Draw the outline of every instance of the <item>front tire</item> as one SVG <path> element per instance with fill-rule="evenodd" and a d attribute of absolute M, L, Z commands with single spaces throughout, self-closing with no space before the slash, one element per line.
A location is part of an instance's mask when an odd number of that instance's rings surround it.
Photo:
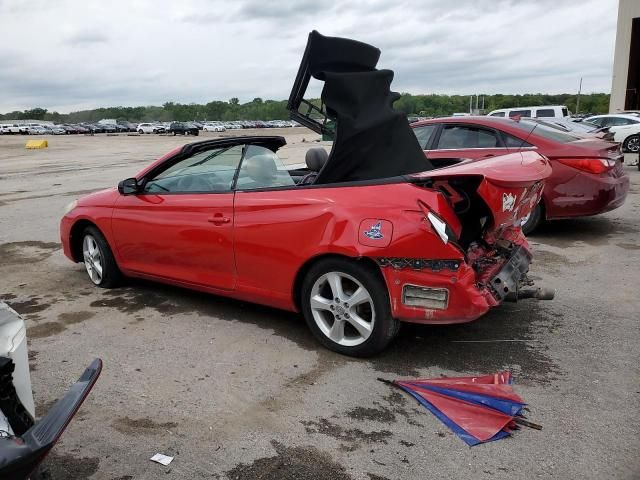
<path fill-rule="evenodd" d="M 84 229 L 82 240 L 82 248 L 83 262 L 88 275 L 91 281 L 97 286 L 103 288 L 112 288 L 118 285 L 121 279 L 121 273 L 116 263 L 111 250 L 106 240 L 100 231 L 95 227 L 91 226 Z"/>
<path fill-rule="evenodd" d="M 638 153 L 640 150 L 640 135 L 632 135 L 626 138 L 623 143 L 623 150 L 630 153 Z"/>
<path fill-rule="evenodd" d="M 144 134 L 144 132 L 141 128 L 140 130 L 138 130 L 139 135 L 140 134 Z"/>
<path fill-rule="evenodd" d="M 301 296 L 302 309 L 307 324 L 314 335 L 325 347 L 342 354 L 357 357 L 365 357 L 373 355 L 385 349 L 399 331 L 399 322 L 391 316 L 388 291 L 384 282 L 374 267 L 346 259 L 334 258 L 323 260 L 312 266 L 302 283 Z"/>

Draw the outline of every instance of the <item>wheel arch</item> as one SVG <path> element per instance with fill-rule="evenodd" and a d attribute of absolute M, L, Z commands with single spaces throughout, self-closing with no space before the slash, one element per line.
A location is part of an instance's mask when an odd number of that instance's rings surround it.
<path fill-rule="evenodd" d="M 634 133 L 627 135 L 624 139 L 621 144 L 623 148 L 623 149 L 627 150 L 627 153 L 636 153 L 629 150 L 628 149 L 628 143 L 631 139 L 635 137 L 640 138 L 640 133 Z"/>
<path fill-rule="evenodd" d="M 548 220 L 547 215 L 547 204 L 548 200 L 545 197 L 546 187 L 544 191 L 543 189 L 543 194 L 542 194 L 538 203 L 541 207 L 541 221 L 545 221 Z"/>
<path fill-rule="evenodd" d="M 82 233 L 87 227 L 91 226 L 97 229 L 104 235 L 104 234 L 98 225 L 91 221 L 86 219 L 80 219 L 74 223 L 70 230 L 69 241 L 70 249 L 75 262 L 80 262 L 83 260 L 82 249 Z"/>
<path fill-rule="evenodd" d="M 301 312 L 301 296 L 302 284 L 306 275 L 311 268 L 318 263 L 324 260 L 331 259 L 341 259 L 363 265 L 372 270 L 386 286 L 386 283 L 379 266 L 372 258 L 364 256 L 352 256 L 331 252 L 321 254 L 308 259 L 299 269 L 294 279 L 292 290 L 292 296 L 294 304 L 297 310 Z"/>

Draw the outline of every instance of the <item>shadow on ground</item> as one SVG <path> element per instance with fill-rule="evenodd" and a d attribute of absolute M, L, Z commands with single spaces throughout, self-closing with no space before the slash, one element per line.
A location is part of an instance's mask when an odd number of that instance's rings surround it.
<path fill-rule="evenodd" d="M 628 223 L 621 219 L 604 216 L 596 216 L 571 219 L 555 220 L 546 222 L 540 226 L 538 230 L 530 235 L 531 240 L 559 247 L 569 247 L 578 242 L 582 242 L 592 246 L 602 246 L 607 244 L 618 235 L 640 233 L 640 229 L 636 226 Z"/>
<path fill-rule="evenodd" d="M 225 298 L 145 281 L 131 280 L 126 287 L 105 291 L 101 298 L 92 302 L 91 306 L 97 308 L 112 308 L 133 315 L 138 323 L 144 321 L 144 308 L 151 308 L 165 316 L 188 313 L 251 324 L 272 331 L 274 335 L 286 338 L 305 350 L 316 351 L 321 357 L 320 362 L 366 362 L 378 371 L 403 376 L 416 376 L 422 368 L 437 367 L 450 371 L 488 373 L 502 369 L 514 369 L 521 379 L 539 382 L 553 380 L 558 369 L 547 355 L 545 345 L 537 340 L 537 332 L 542 328 L 548 330 L 554 328 L 559 317 L 547 315 L 535 301 L 506 304 L 474 322 L 460 325 L 434 326 L 404 324 L 396 340 L 380 355 L 367 359 L 353 359 L 330 352 L 318 344 L 307 327 L 301 315 Z"/>

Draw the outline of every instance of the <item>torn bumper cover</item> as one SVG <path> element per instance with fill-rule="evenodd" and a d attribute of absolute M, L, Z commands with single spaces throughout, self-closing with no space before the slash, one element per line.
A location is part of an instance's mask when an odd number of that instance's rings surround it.
<path fill-rule="evenodd" d="M 60 437 L 65 429 L 88 395 L 98 378 L 102 369 L 102 363 L 101 359 L 95 359 L 78 380 L 61 399 L 59 399 L 44 417 L 20 435 L 16 432 L 17 436 L 11 435 L 0 437 L 0 479 L 26 480 L 48 453 Z M 22 424 L 11 418 L 12 412 L 4 412 L 12 426 Z M 10 358 L 5 364 L 5 371 L 12 371 Z M 9 398 L 8 401 L 12 404 L 19 404 L 19 400 Z"/>
<path fill-rule="evenodd" d="M 418 262 L 407 259 L 397 259 L 381 258 L 377 259 L 390 293 L 392 312 L 394 317 L 406 322 L 430 324 L 449 324 L 470 322 L 485 314 L 491 308 L 499 305 L 504 301 L 514 301 L 524 298 L 533 298 L 541 300 L 553 299 L 553 292 L 541 289 L 522 289 L 532 284 L 527 275 L 532 256 L 525 246 L 513 244 L 510 250 L 500 261 L 493 259 L 489 265 L 483 264 L 487 257 L 481 257 L 481 261 L 470 264 L 462 260 L 423 260 Z"/>

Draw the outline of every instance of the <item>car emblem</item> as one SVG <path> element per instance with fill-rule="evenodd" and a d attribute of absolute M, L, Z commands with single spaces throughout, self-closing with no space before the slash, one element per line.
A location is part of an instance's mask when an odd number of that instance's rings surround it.
<path fill-rule="evenodd" d="M 383 235 L 381 231 L 382 226 L 380 220 L 379 222 L 370 227 L 371 228 L 367 231 L 363 232 L 365 236 L 366 236 L 371 239 L 382 239 Z"/>
<path fill-rule="evenodd" d="M 509 194 L 505 193 L 503 193 L 503 212 L 506 211 L 513 211 L 516 202 L 517 196 L 514 195 L 510 193 Z"/>

